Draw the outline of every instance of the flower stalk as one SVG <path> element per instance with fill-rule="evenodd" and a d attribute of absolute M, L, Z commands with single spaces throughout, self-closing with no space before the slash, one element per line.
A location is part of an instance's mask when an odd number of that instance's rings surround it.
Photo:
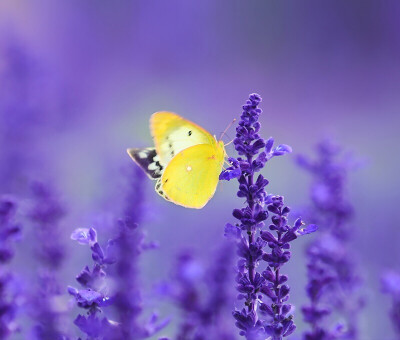
<path fill-rule="evenodd" d="M 280 272 L 281 268 L 290 258 L 290 243 L 301 235 L 307 234 L 316 230 L 316 225 L 305 227 L 300 219 L 296 221 L 293 227 L 288 225 L 288 216 L 290 209 L 283 205 L 283 197 L 268 195 L 265 189 L 269 182 L 260 174 L 256 175 L 272 157 L 284 155 L 291 152 L 291 148 L 283 144 L 273 148 L 274 142 L 273 138 L 265 140 L 259 136 L 260 127 L 259 116 L 262 111 L 258 106 L 262 98 L 256 94 L 252 94 L 244 106 L 242 114 L 236 130 L 236 137 L 233 142 L 236 150 L 241 157 L 229 159 L 231 166 L 220 174 L 220 180 L 230 180 L 237 177 L 239 184 L 239 190 L 237 196 L 245 199 L 245 207 L 233 210 L 233 216 L 239 221 L 234 225 L 228 223 L 225 228 L 225 234 L 237 241 L 237 253 L 240 258 L 238 262 L 236 279 L 239 300 L 244 300 L 244 308 L 232 312 L 237 326 L 240 330 L 240 335 L 245 336 L 247 340 L 256 340 L 270 337 L 274 340 L 280 340 L 294 332 L 295 326 L 290 314 L 291 305 L 286 303 L 289 297 L 288 277 Z M 272 213 L 269 231 L 265 229 L 265 222 Z M 265 271 L 260 271 L 259 266 L 262 261 L 267 265 Z M 267 245 L 271 251 L 266 251 Z M 265 297 L 270 302 L 265 302 Z"/>

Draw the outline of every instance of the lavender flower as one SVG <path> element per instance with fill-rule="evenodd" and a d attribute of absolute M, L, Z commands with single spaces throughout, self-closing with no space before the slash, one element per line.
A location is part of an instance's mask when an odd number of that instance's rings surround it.
<path fill-rule="evenodd" d="M 14 254 L 13 245 L 13 241 L 21 234 L 21 228 L 19 224 L 15 222 L 15 216 L 17 207 L 16 203 L 12 198 L 4 196 L 5 197 L 0 197 L 0 263 L 2 268 L 0 272 L 0 339 L 6 339 L 18 330 L 18 327 L 15 320 L 17 309 L 17 304 L 18 292 L 13 292 L 13 276 L 10 272 L 6 270 L 6 264 L 12 260 Z"/>
<path fill-rule="evenodd" d="M 31 305 L 36 307 L 31 309 L 31 314 L 34 320 L 35 325 L 32 331 L 32 337 L 36 339 L 64 339 L 66 336 L 66 330 L 62 328 L 64 323 L 63 318 L 67 309 L 66 304 L 62 302 L 63 289 L 58 281 L 58 272 L 61 268 L 65 257 L 65 251 L 60 233 L 60 222 L 65 214 L 64 208 L 50 186 L 39 182 L 32 183 L 33 205 L 30 211 L 29 216 L 32 221 L 35 239 L 35 253 L 38 261 L 37 272 L 38 277 L 37 288 L 32 294 L 31 301 Z"/>
<path fill-rule="evenodd" d="M 100 317 L 103 307 L 109 306 L 112 302 L 112 298 L 107 281 L 106 267 L 116 262 L 111 253 L 111 249 L 113 241 L 109 241 L 104 249 L 97 241 L 97 234 L 96 230 L 92 228 L 88 229 L 79 228 L 72 233 L 71 238 L 79 243 L 90 247 L 92 254 L 92 259 L 94 263 L 92 269 L 87 266 L 85 266 L 76 279 L 83 289 L 79 289 L 72 287 L 68 287 L 68 291 L 75 299 L 78 306 L 88 311 L 85 315 L 80 315 L 75 319 L 74 324 L 84 333 L 88 336 L 87 339 L 112 339 L 111 334 L 117 330 L 117 324 L 105 317 Z"/>
<path fill-rule="evenodd" d="M 304 339 L 310 340 L 323 339 L 335 339 L 339 338 L 356 339 L 358 334 L 357 317 L 364 303 L 358 292 L 361 280 L 356 268 L 355 257 L 351 249 L 351 244 L 354 228 L 350 224 L 353 214 L 353 208 L 346 196 L 346 185 L 348 170 L 352 168 L 354 164 L 350 159 L 337 160 L 341 150 L 329 141 L 324 141 L 318 145 L 318 159 L 314 162 L 303 156 L 298 158 L 298 164 L 313 174 L 313 181 L 311 189 L 311 197 L 313 204 L 309 211 L 310 216 L 321 228 L 320 237 L 310 242 L 306 251 L 308 259 L 308 272 L 309 282 L 306 289 L 310 303 L 302 308 L 305 321 L 310 324 L 311 330 L 304 334 Z M 329 317 L 334 311 L 346 319 L 345 324 L 338 323 L 332 328 L 328 328 Z"/>
<path fill-rule="evenodd" d="M 127 204 L 122 217 L 116 222 L 117 236 L 109 240 L 106 247 L 102 248 L 97 241 L 97 234 L 94 228 L 87 229 L 83 228 L 76 229 L 70 237 L 80 244 L 89 246 L 92 252 L 92 258 L 95 264 L 91 270 L 86 266 L 76 279 L 84 289 L 68 288 L 69 293 L 74 296 L 78 306 L 87 309 L 87 316 L 79 315 L 75 320 L 75 324 L 91 339 L 143 339 L 151 337 L 167 325 L 169 320 L 159 321 L 156 313 L 152 314 L 146 323 L 139 319 L 142 313 L 142 303 L 140 287 L 138 280 L 138 262 L 140 253 L 144 250 L 155 248 L 155 243 L 145 244 L 144 235 L 138 224 L 142 221 L 144 210 L 144 202 L 143 173 L 138 167 L 130 178 L 130 184 L 127 199 Z M 115 308 L 119 318 L 118 322 L 113 321 L 104 316 L 100 316 L 104 307 L 111 305 Z"/>
<path fill-rule="evenodd" d="M 34 225 L 35 236 L 37 241 L 36 254 L 41 263 L 42 263 L 52 271 L 54 271 L 60 268 L 65 257 L 65 247 L 63 244 L 60 234 L 60 227 L 59 225 L 66 212 L 59 198 L 51 186 L 40 182 L 33 182 L 31 187 L 33 198 L 33 206 L 30 211 L 29 216 Z"/>
<path fill-rule="evenodd" d="M 392 300 L 392 304 L 391 309 L 389 314 L 395 331 L 398 338 L 400 338 L 400 274 L 394 271 L 386 271 L 382 276 L 381 281 L 382 289 L 383 293 L 390 295 Z"/>
<path fill-rule="evenodd" d="M 265 188 L 268 182 L 260 173 L 255 179 L 255 174 L 260 171 L 271 158 L 291 152 L 291 147 L 283 145 L 273 148 L 274 140 L 271 138 L 266 141 L 260 137 L 259 132 L 261 125 L 258 120 L 261 110 L 257 107 L 261 101 L 260 95 L 252 94 L 244 106 L 234 142 L 235 148 L 242 157 L 229 159 L 231 167 L 221 173 L 220 179 L 229 180 L 233 178 L 238 178 L 239 186 L 238 197 L 246 199 L 246 204 L 244 208 L 234 210 L 232 215 L 240 221 L 234 227 L 231 223 L 226 225 L 225 233 L 237 239 L 239 260 L 238 264 L 237 289 L 240 293 L 238 298 L 245 301 L 245 307 L 241 311 L 235 310 L 233 314 L 241 335 L 249 339 L 265 339 L 268 335 L 275 339 L 281 339 L 293 333 L 295 326 L 290 313 L 291 305 L 286 303 L 289 297 L 289 287 L 286 283 L 289 277 L 280 273 L 280 269 L 291 257 L 290 247 L 289 243 L 301 235 L 315 231 L 316 227 L 312 225 L 304 228 L 301 220 L 297 220 L 292 228 L 286 223 L 290 209 L 284 206 L 282 197 L 267 195 Z M 269 216 L 269 212 L 273 213 L 272 224 L 268 227 L 270 231 L 264 230 L 265 222 Z M 262 272 L 258 271 L 258 267 L 261 260 L 267 262 L 267 268 Z M 269 299 L 270 303 L 263 302 L 263 295 Z M 263 249 L 268 245 L 271 251 L 267 252 Z"/>
<path fill-rule="evenodd" d="M 118 222 L 119 236 L 114 240 L 116 247 L 117 256 L 116 271 L 116 282 L 117 290 L 115 298 L 115 304 L 119 317 L 121 325 L 121 337 L 129 339 L 142 339 L 149 338 L 162 329 L 169 323 L 169 320 L 163 320 L 159 322 L 157 313 L 153 313 L 147 323 L 139 319 L 143 309 L 142 305 L 141 290 L 139 282 L 139 273 L 138 269 L 139 261 L 139 256 L 143 250 L 155 248 L 156 244 L 154 243 L 145 244 L 145 233 L 139 228 L 139 224 L 143 221 L 145 213 L 145 192 L 143 183 L 145 183 L 145 176 L 143 172 L 139 167 L 135 167 L 129 174 L 129 188 L 126 199 L 126 205 L 123 212 L 123 217 Z"/>
<path fill-rule="evenodd" d="M 168 294 L 172 299 L 174 304 L 181 310 L 182 320 L 178 328 L 178 332 L 175 338 L 178 340 L 188 340 L 192 339 L 201 340 L 212 339 L 231 340 L 235 339 L 234 333 L 229 326 L 230 323 L 226 317 L 230 308 L 231 297 L 232 293 L 228 285 L 231 277 L 232 253 L 232 243 L 224 242 L 219 248 L 213 257 L 213 262 L 207 269 L 200 263 L 189 250 L 181 252 L 174 267 L 173 280 L 168 289 Z"/>
<path fill-rule="evenodd" d="M 121 338 L 132 339 L 145 339 L 151 337 L 162 329 L 169 323 L 168 318 L 159 322 L 158 314 L 154 312 L 146 323 L 139 319 L 143 310 L 140 286 L 138 280 L 138 257 L 142 251 L 153 247 L 153 245 L 148 245 L 144 243 L 144 235 L 135 223 L 129 223 L 133 220 L 128 221 L 120 220 L 120 232 L 118 237 L 113 241 L 117 247 L 118 260 L 116 264 L 116 291 L 114 306 L 116 307 L 120 320 L 120 326 Z"/>
<path fill-rule="evenodd" d="M 0 41 L 0 54 L 2 62 L 0 72 L 0 123 L 0 164 L 0 192 L 9 192 L 21 194 L 26 194 L 26 182 L 30 180 L 33 173 L 42 174 L 48 164 L 43 161 L 43 146 L 48 144 L 49 132 L 53 130 L 62 130 L 75 121 L 75 118 L 81 116 L 82 110 L 75 109 L 83 100 L 77 95 L 77 91 L 67 87 L 65 79 L 60 78 L 57 72 L 52 72 L 43 61 L 36 58 L 34 51 L 30 50 L 30 44 L 21 39 L 10 26 L 10 30 L 2 30 Z"/>
<path fill-rule="evenodd" d="M 117 244 L 118 260 L 116 267 L 117 292 L 115 300 L 116 307 L 122 324 L 122 332 L 125 338 L 134 338 L 134 333 L 137 333 L 141 326 L 137 319 L 142 312 L 141 299 L 138 283 L 138 259 L 144 239 L 144 235 L 138 229 L 138 225 L 142 221 L 143 213 L 144 196 L 143 179 L 143 173 L 136 167 L 134 173 L 130 173 L 129 188 L 126 199 L 127 203 L 123 213 L 124 217 L 120 219 L 118 223 L 119 235 Z"/>
<path fill-rule="evenodd" d="M 35 100 L 32 91 L 39 86 L 34 82 L 37 82 L 37 68 L 32 59 L 22 45 L 15 41 L 14 37 L 2 35 L 2 43 L 0 46 L 0 53 L 4 64 L 0 75 L 3 80 L 0 85 L 0 143 L 2 147 L 0 151 L 0 160 L 2 165 L 0 169 L 0 192 L 14 192 L 20 189 L 25 169 L 32 165 L 32 152 L 24 152 L 28 146 L 30 151 L 35 143 L 33 136 L 33 132 L 35 124 L 35 119 L 31 119 L 41 110 L 32 109 L 32 104 Z"/>

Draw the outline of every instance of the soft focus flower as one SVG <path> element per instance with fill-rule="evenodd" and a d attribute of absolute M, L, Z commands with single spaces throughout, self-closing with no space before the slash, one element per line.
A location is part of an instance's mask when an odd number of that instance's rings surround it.
<path fill-rule="evenodd" d="M 304 333 L 304 339 L 309 340 L 332 339 L 344 338 L 349 339 L 358 339 L 358 315 L 364 303 L 358 292 L 361 283 L 361 279 L 357 271 L 355 257 L 353 253 L 351 241 L 354 233 L 354 228 L 351 224 L 353 213 L 353 208 L 346 196 L 346 188 L 348 172 L 355 164 L 348 158 L 339 159 L 341 149 L 326 139 L 317 146 L 318 158 L 314 161 L 304 156 L 300 156 L 297 160 L 299 165 L 311 173 L 313 177 L 310 194 L 313 204 L 308 210 L 309 219 L 317 223 L 320 227 L 319 237 L 310 242 L 305 252 L 308 258 L 308 283 L 306 289 L 310 302 L 302 308 L 304 319 L 310 326 L 310 330 Z M 346 323 L 333 322 L 335 313 L 344 319 Z"/>
<path fill-rule="evenodd" d="M 65 246 L 63 245 L 63 241 L 60 235 L 61 231 L 59 225 L 61 220 L 65 215 L 65 208 L 61 203 L 58 195 L 54 193 L 54 189 L 50 185 L 40 182 L 33 182 L 31 186 L 33 205 L 29 213 L 29 217 L 34 225 L 35 236 L 37 240 L 37 245 L 35 250 L 39 260 L 47 267 L 53 270 L 59 269 L 65 256 Z"/>
<path fill-rule="evenodd" d="M 117 257 L 115 268 L 115 277 L 116 291 L 114 305 L 119 316 L 120 328 L 122 337 L 128 339 L 143 339 L 151 337 L 156 333 L 162 329 L 169 323 L 168 319 L 159 321 L 157 313 L 153 313 L 151 318 L 146 322 L 142 321 L 143 304 L 138 270 L 140 255 L 143 250 L 155 248 L 154 243 L 150 244 L 145 244 L 145 235 L 143 231 L 139 226 L 142 222 L 146 213 L 145 206 L 145 193 L 144 186 L 145 176 L 143 172 L 139 167 L 135 167 L 129 174 L 128 188 L 123 211 L 123 216 L 118 222 L 118 235 L 113 241 L 115 245 Z"/>
<path fill-rule="evenodd" d="M 74 118 L 79 117 L 83 111 L 74 110 L 81 101 L 81 97 L 76 90 L 71 91 L 66 84 L 65 80 L 59 77 L 60 73 L 50 70 L 36 55 L 29 42 L 25 42 L 18 34 L 14 33 L 12 25 L 6 29 L 3 25 L 0 34 L 0 91 L 0 165 L 0 192 L 5 192 L 24 195 L 28 192 L 26 183 L 34 176 L 44 177 L 42 173 L 48 171 L 49 160 L 44 158 L 44 146 L 49 144 L 50 134 L 55 130 L 62 130 L 75 121 Z M 67 98 L 73 91 L 73 100 Z"/>
<path fill-rule="evenodd" d="M 17 203 L 12 197 L 2 196 L 0 198 L 0 267 L 1 265 L 0 274 L 0 339 L 6 339 L 18 330 L 18 326 L 16 322 L 16 315 L 18 307 L 18 303 L 17 301 L 19 293 L 17 290 L 13 289 L 15 285 L 13 276 L 11 272 L 7 270 L 7 265 L 12 259 L 14 254 L 13 243 L 19 236 L 21 232 L 21 227 L 15 220 L 15 216 L 17 208 Z"/>
<path fill-rule="evenodd" d="M 386 271 L 382 276 L 381 281 L 382 291 L 386 294 L 390 296 L 392 301 L 391 300 L 392 305 L 389 313 L 393 326 L 398 337 L 400 337 L 400 273 L 392 271 Z"/>
<path fill-rule="evenodd" d="M 242 157 L 228 159 L 232 166 L 221 173 L 220 179 L 229 180 L 233 178 L 238 178 L 239 186 L 238 197 L 247 199 L 244 208 L 233 210 L 233 215 L 239 222 L 234 226 L 228 223 L 225 228 L 225 235 L 237 241 L 237 253 L 240 258 L 237 268 L 238 272 L 236 279 L 239 300 L 244 300 L 245 308 L 232 312 L 241 335 L 250 340 L 263 340 L 270 336 L 272 340 L 282 339 L 293 333 L 296 327 L 293 322 L 291 312 L 292 306 L 287 303 L 290 289 L 287 283 L 288 277 L 280 272 L 283 265 L 291 259 L 290 243 L 299 236 L 310 233 L 316 230 L 315 226 L 304 227 L 302 222 L 299 218 L 292 226 L 288 225 L 288 216 L 290 209 L 283 204 L 283 197 L 268 195 L 265 190 L 268 181 L 260 173 L 255 179 L 255 174 L 260 171 L 271 158 L 283 155 L 292 151 L 290 147 L 283 144 L 273 148 L 274 140 L 271 138 L 266 141 L 260 137 L 259 132 L 261 125 L 258 120 L 261 110 L 257 107 L 261 101 L 260 95 L 252 94 L 247 102 L 243 107 L 243 113 L 236 129 L 236 137 L 233 142 L 236 150 Z M 272 214 L 269 230 L 265 230 L 265 220 Z M 261 262 L 266 261 L 267 268 L 262 272 L 258 269 Z M 269 253 L 264 249 L 269 246 Z M 269 302 L 263 301 L 265 297 Z"/>
<path fill-rule="evenodd" d="M 63 324 L 65 323 L 66 301 L 61 303 L 64 292 L 62 285 L 59 281 L 59 272 L 65 258 L 65 250 L 61 236 L 60 223 L 65 214 L 65 209 L 60 200 L 60 199 L 51 186 L 40 182 L 34 182 L 31 187 L 32 191 L 32 206 L 29 212 L 29 217 L 33 227 L 35 240 L 35 247 L 34 249 L 37 261 L 37 276 L 36 289 L 31 293 L 30 302 L 30 313 L 34 321 L 34 326 L 32 332 L 32 338 L 37 339 L 65 339 L 67 330 Z"/>
<path fill-rule="evenodd" d="M 174 266 L 173 277 L 167 288 L 167 294 L 172 300 L 175 305 L 180 309 L 181 315 L 181 321 L 179 325 L 176 337 L 177 340 L 206 339 L 234 340 L 235 338 L 231 324 L 229 314 L 231 307 L 231 302 L 234 295 L 229 283 L 233 275 L 233 249 L 232 244 L 228 242 L 224 242 L 219 246 L 217 250 L 212 256 L 212 263 L 207 267 L 202 264 L 193 254 L 190 250 L 181 251 Z"/>

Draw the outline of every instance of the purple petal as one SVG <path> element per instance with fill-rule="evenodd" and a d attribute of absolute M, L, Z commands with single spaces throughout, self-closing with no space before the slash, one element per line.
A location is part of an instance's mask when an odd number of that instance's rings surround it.
<path fill-rule="evenodd" d="M 86 245 L 90 243 L 93 236 L 91 230 L 95 230 L 93 228 L 87 229 L 89 228 L 76 228 L 72 233 L 70 237 L 71 239 L 76 241 L 80 244 L 82 245 Z"/>
<path fill-rule="evenodd" d="M 289 146 L 285 144 L 281 144 L 273 150 L 273 156 L 280 156 L 285 154 L 290 153 L 292 152 L 292 148 Z"/>
<path fill-rule="evenodd" d="M 296 234 L 300 235 L 304 235 L 312 233 L 318 230 L 318 226 L 314 224 L 310 224 L 310 225 L 300 228 L 296 231 Z"/>
<path fill-rule="evenodd" d="M 270 153 L 272 149 L 274 143 L 274 139 L 271 137 L 267 140 L 265 148 L 266 153 Z"/>

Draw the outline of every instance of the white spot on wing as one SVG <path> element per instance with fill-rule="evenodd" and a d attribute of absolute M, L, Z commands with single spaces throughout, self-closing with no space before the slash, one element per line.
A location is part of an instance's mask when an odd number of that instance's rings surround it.
<path fill-rule="evenodd" d="M 143 151 L 142 151 L 138 153 L 139 158 L 143 158 L 141 159 L 147 158 L 147 153 Z"/>
<path fill-rule="evenodd" d="M 187 171 L 191 171 L 192 169 L 192 167 L 191 166 L 187 166 Z"/>
<path fill-rule="evenodd" d="M 148 170 L 152 170 L 150 171 L 154 170 L 157 170 L 158 168 L 156 164 L 154 163 L 150 163 L 148 166 Z"/>

